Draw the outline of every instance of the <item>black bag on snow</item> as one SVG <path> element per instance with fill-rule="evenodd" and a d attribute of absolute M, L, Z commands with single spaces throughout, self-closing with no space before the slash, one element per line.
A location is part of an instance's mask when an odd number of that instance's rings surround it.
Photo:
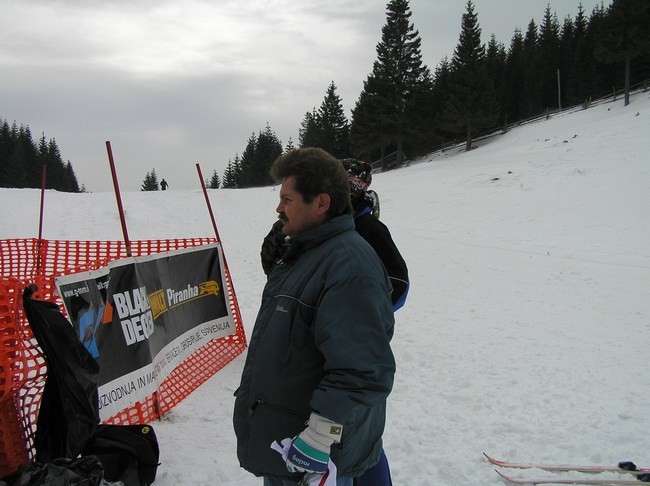
<path fill-rule="evenodd" d="M 104 468 L 104 478 L 109 481 L 122 481 L 125 486 L 148 486 L 154 482 L 158 466 L 159 448 L 156 435 L 152 426 L 147 424 L 135 425 L 120 425 L 100 424 L 93 435 L 83 447 L 82 456 L 93 455 L 98 457 Z"/>
<path fill-rule="evenodd" d="M 54 459 L 49 463 L 43 464 L 32 462 L 25 464 L 14 474 L 0 481 L 0 486 L 40 486 L 44 485 L 53 486 L 102 486 L 110 484 L 103 480 L 103 468 L 97 457 L 87 456 L 78 459 L 60 458 Z"/>

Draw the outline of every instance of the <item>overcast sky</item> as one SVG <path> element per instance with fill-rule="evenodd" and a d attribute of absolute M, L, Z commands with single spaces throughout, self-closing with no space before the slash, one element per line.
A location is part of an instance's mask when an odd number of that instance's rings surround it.
<path fill-rule="evenodd" d="M 321 104 L 329 84 L 334 80 L 348 117 L 372 68 L 386 15 L 386 0 L 373 0 L 37 0 L 0 0 L 0 119 L 30 126 L 35 142 L 43 135 L 55 139 L 65 161 L 71 161 L 80 183 L 93 192 L 113 190 L 105 142 L 110 140 L 122 191 L 138 191 L 147 172 L 155 168 L 159 180 L 164 177 L 173 189 L 200 188 L 195 165 L 199 163 L 205 179 L 216 169 L 220 178 L 229 160 L 242 153 L 250 136 L 263 130 L 268 123 L 285 146 L 291 137 L 297 145 L 299 128 L 306 112 Z M 423 61 L 433 71 L 445 56 L 451 58 L 458 41 L 466 0 L 411 0 L 411 20 L 421 36 Z M 560 20 L 577 15 L 579 0 L 473 0 L 485 43 L 493 33 L 507 48 L 516 27 L 524 31 L 532 18 L 539 26 L 548 3 Z M 581 0 L 587 16 L 601 0 Z"/>

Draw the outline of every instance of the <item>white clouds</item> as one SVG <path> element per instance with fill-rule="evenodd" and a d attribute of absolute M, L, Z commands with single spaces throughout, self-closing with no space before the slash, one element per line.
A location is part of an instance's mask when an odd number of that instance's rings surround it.
<path fill-rule="evenodd" d="M 145 167 L 134 162 L 125 168 L 132 186 L 124 189 L 137 189 L 151 165 L 172 167 L 181 160 L 209 161 L 221 174 L 228 160 L 244 150 L 248 136 L 270 124 L 284 144 L 291 136 L 296 143 L 298 130 L 305 113 L 320 105 L 330 81 L 335 81 L 348 117 L 372 68 L 385 19 L 386 2 L 379 0 L 249 0 L 189 0 L 181 2 L 169 0 L 3 0 L 0 30 L 0 117 L 30 125 L 32 132 L 56 139 L 64 158 L 71 161 L 81 182 L 92 190 L 110 190 L 109 182 L 97 168 L 105 165 L 104 141 L 113 138 L 125 159 L 148 161 Z M 451 56 L 458 40 L 465 1 L 411 0 L 412 21 L 422 37 L 423 61 L 433 70 L 445 54 Z M 486 41 L 492 31 L 507 45 L 515 27 L 541 16 L 548 1 L 474 0 Z M 194 176 L 179 172 L 174 188 L 194 187 Z M 577 6 L 558 13 L 558 17 L 577 12 Z M 504 35 L 495 26 L 506 26 Z M 588 12 L 593 6 L 583 1 Z"/>

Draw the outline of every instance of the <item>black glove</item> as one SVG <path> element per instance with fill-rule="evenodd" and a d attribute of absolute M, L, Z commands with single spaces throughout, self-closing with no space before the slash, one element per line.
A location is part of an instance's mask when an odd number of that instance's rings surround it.
<path fill-rule="evenodd" d="M 270 231 L 264 239 L 261 248 L 261 262 L 264 273 L 268 276 L 273 268 L 276 262 L 281 258 L 282 246 L 285 242 L 285 235 L 282 233 L 283 221 L 277 220 L 273 225 Z"/>

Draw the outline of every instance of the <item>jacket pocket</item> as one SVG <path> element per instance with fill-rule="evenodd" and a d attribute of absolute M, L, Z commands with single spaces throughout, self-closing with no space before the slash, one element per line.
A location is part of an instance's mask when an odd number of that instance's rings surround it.
<path fill-rule="evenodd" d="M 292 438 L 305 429 L 308 418 L 286 408 L 268 403 L 262 400 L 257 400 L 250 409 L 249 426 L 249 436 L 247 456 L 247 461 L 253 468 L 266 474 L 288 477 L 293 475 L 287 471 L 286 465 L 280 454 L 269 447 L 276 440 L 279 445 L 284 438 Z"/>

